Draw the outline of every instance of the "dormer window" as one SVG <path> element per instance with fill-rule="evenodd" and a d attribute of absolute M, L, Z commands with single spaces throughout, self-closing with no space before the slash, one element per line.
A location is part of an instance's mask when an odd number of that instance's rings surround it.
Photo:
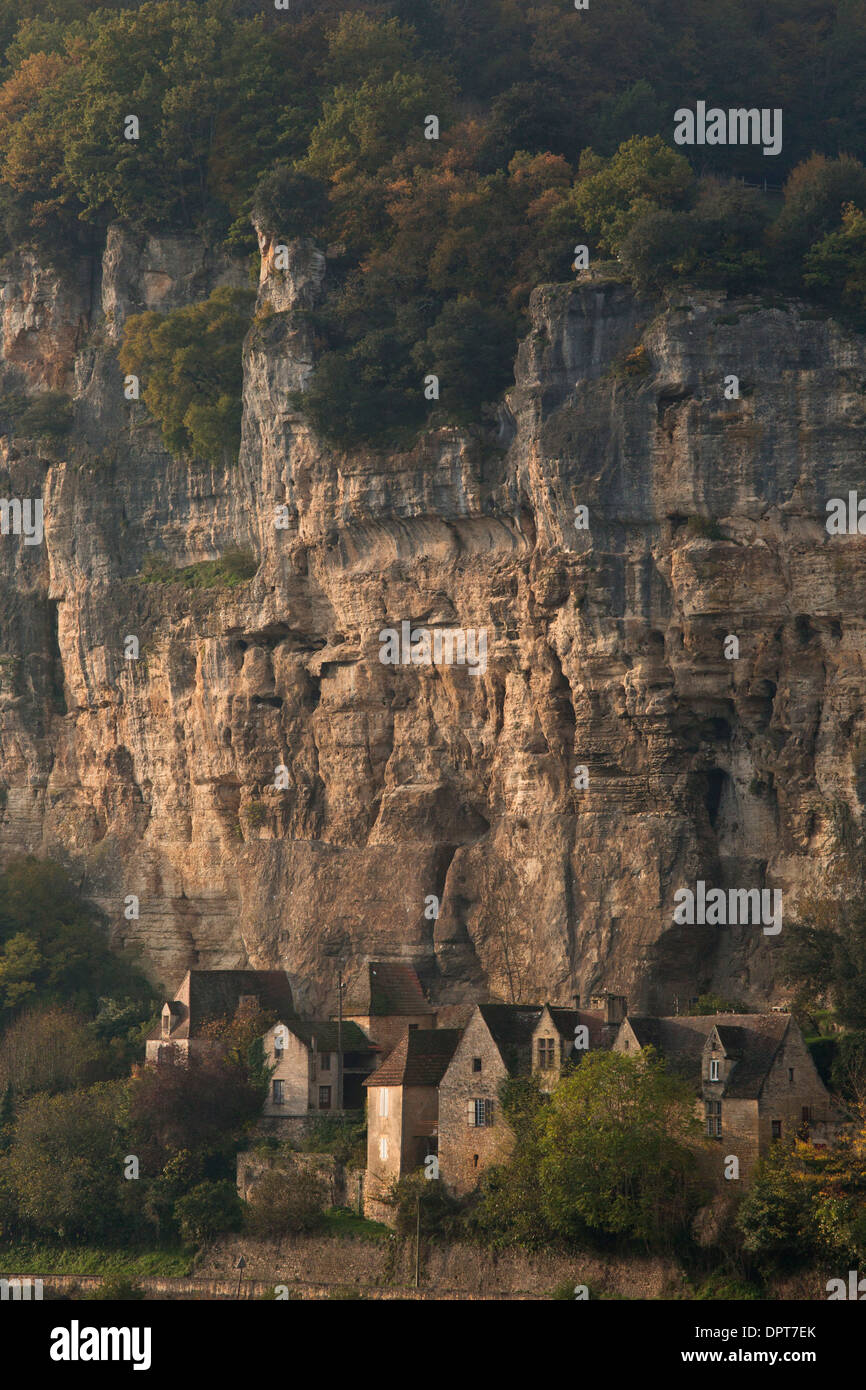
<path fill-rule="evenodd" d="M 163 1037 L 167 1037 L 170 1035 L 171 1027 L 171 1013 L 167 1005 L 162 1012 L 162 1033 Z"/>
<path fill-rule="evenodd" d="M 715 1058 L 712 1058 L 709 1063 L 709 1080 L 712 1082 L 719 1081 L 720 1077 L 719 1072 L 719 1059 Z"/>

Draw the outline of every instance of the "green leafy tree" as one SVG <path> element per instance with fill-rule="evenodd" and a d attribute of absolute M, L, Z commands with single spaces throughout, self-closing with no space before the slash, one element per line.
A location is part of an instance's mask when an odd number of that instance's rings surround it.
<path fill-rule="evenodd" d="M 0 1086 L 7 1085 L 20 1097 L 37 1092 L 51 1093 L 73 1089 L 98 1075 L 101 1049 L 91 1027 L 81 1016 L 56 1005 L 22 1013 L 8 1024 L 0 1038 Z"/>
<path fill-rule="evenodd" d="M 203 1059 L 193 1056 L 186 1065 L 166 1065 L 146 1068 L 132 1080 L 130 1092 L 130 1131 L 135 1151 L 145 1157 L 149 1171 L 160 1171 L 170 1157 L 183 1149 L 224 1159 L 234 1154 L 244 1127 L 260 1113 L 262 1099 L 241 1068 L 212 1055 Z"/>
<path fill-rule="evenodd" d="M 122 370 L 142 377 L 144 403 L 160 424 L 165 447 L 175 454 L 190 453 L 215 463 L 239 447 L 242 409 L 242 343 L 249 326 L 254 294 L 249 291 L 220 286 L 205 301 L 161 315 L 150 311 L 127 319 L 119 359 Z"/>
<path fill-rule="evenodd" d="M 866 317 L 866 211 L 849 203 L 843 211 L 841 227 L 822 238 L 806 255 L 804 263 L 804 278 L 806 285 L 824 292 L 833 303 L 853 312 L 859 321 Z"/>
<path fill-rule="evenodd" d="M 87 1237 L 93 1239 L 112 1238 L 124 1230 L 129 1234 L 142 1226 L 131 1184 L 123 1180 L 123 1163 L 127 1150 L 124 1140 L 126 1083 L 114 1081 L 56 1096 L 38 1095 L 24 1105 L 16 1122 L 14 1138 L 7 1160 L 9 1179 L 21 1220 L 38 1232 L 64 1239 Z"/>
<path fill-rule="evenodd" d="M 798 1004 L 804 1006 L 818 999 L 826 998 L 832 1001 L 836 1019 L 847 1028 L 866 1030 L 866 907 L 860 893 L 854 893 L 842 901 L 810 899 L 800 903 L 800 919 L 786 927 L 786 940 L 783 944 L 783 965 L 786 982 L 796 987 Z"/>
<path fill-rule="evenodd" d="M 62 1003 L 90 1018 L 96 1013 L 100 996 L 128 995 L 146 1015 L 153 995 L 151 987 L 128 958 L 110 951 L 105 934 L 92 908 L 85 902 L 60 865 L 30 857 L 12 859 L 0 875 L 0 1020 L 5 1010 L 7 1022 L 20 1004 Z"/>
<path fill-rule="evenodd" d="M 630 1059 L 618 1053 L 592 1052 L 553 1090 L 550 1107 L 541 1112 L 539 1140 L 540 1157 L 539 1174 L 544 1214 L 554 1233 L 573 1239 L 584 1229 L 628 1236 L 651 1245 L 683 1231 L 695 1208 L 698 1192 L 693 1144 L 696 1134 L 693 1092 L 650 1055 Z"/>
<path fill-rule="evenodd" d="M 624 239 L 635 224 L 649 212 L 682 208 L 690 202 L 694 192 L 694 176 L 687 160 L 668 146 L 661 137 L 634 137 L 623 143 L 609 160 L 602 160 L 587 150 L 581 158 L 579 176 L 574 195 L 574 209 L 580 226 L 601 252 L 617 255 Z"/>
<path fill-rule="evenodd" d="M 737 1224 L 743 1235 L 744 1247 L 767 1269 L 803 1264 L 828 1263 L 848 1269 L 848 1262 L 866 1260 L 866 1132 L 862 1117 L 854 1133 L 830 1148 L 819 1148 L 798 1140 L 790 1144 L 776 1143 L 761 1163 L 738 1211 Z"/>
<path fill-rule="evenodd" d="M 207 210 L 207 172 L 219 94 L 220 52 L 225 22 L 218 5 L 158 0 L 104 19 L 88 48 L 82 70 L 81 94 L 71 113 L 65 151 L 64 170 L 89 216 L 118 216 L 142 224 L 192 225 Z M 140 139 L 127 139 L 126 120 L 131 114 L 139 121 Z"/>
<path fill-rule="evenodd" d="M 308 236 L 320 229 L 326 221 L 329 208 L 326 184 L 309 175 L 296 171 L 286 164 L 274 166 L 257 184 L 252 205 L 252 216 L 257 226 L 267 233 L 285 238 Z"/>
<path fill-rule="evenodd" d="M 793 169 L 785 184 L 783 205 L 772 228 L 772 239 L 784 259 L 796 270 L 810 248 L 841 226 L 844 209 L 849 204 L 866 208 L 866 168 L 861 161 L 849 155 L 842 155 L 834 159 L 822 154 L 814 154 Z"/>

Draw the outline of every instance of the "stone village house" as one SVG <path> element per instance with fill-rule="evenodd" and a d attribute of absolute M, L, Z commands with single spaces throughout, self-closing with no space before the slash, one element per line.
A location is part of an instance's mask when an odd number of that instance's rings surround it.
<path fill-rule="evenodd" d="M 438 1147 L 440 1082 L 460 1040 L 459 1029 L 406 1028 L 400 1041 L 375 1072 L 363 1082 L 367 1092 L 367 1163 L 364 1194 L 364 1212 L 371 1219 L 390 1220 L 388 1197 L 393 1184 L 403 1176 L 424 1165 L 428 1155 L 436 1156 Z"/>
<path fill-rule="evenodd" d="M 386 1198 L 393 1183 L 432 1156 L 438 1157 L 440 1179 L 450 1191 L 461 1194 L 473 1189 L 485 1168 L 507 1157 L 513 1135 L 500 1111 L 499 1086 L 509 1076 L 537 1074 L 542 1090 L 552 1090 L 567 1061 L 574 1060 L 575 1028 L 585 1026 L 588 1047 L 612 1046 L 626 1004 L 616 996 L 604 997 L 605 1011 L 580 1011 L 552 1005 L 483 1004 L 475 1007 L 464 1030 L 408 1028 L 395 1048 L 365 1083 L 368 1095 L 368 1157 L 365 1211 L 383 1221 L 390 1219 Z"/>
<path fill-rule="evenodd" d="M 268 1030 L 263 1039 L 265 1064 L 273 1069 L 263 1116 L 276 1119 L 288 1119 L 312 1113 L 335 1113 L 339 1107 L 339 1067 L 338 1042 L 342 1042 L 343 1109 L 362 1109 L 364 1102 L 363 1081 L 376 1067 L 380 1058 L 379 1051 L 355 1022 L 342 1022 L 342 1038 L 338 1037 L 338 1023 L 331 1021 L 310 1021 L 289 1017 L 279 1021 Z"/>
<path fill-rule="evenodd" d="M 242 1010 L 273 1012 L 290 1016 L 294 1014 L 294 1002 L 288 975 L 282 971 L 223 970 L 190 969 L 186 974 L 174 998 L 164 1003 L 159 1023 L 146 1039 L 146 1062 L 184 1061 L 191 1056 L 203 1056 L 218 1050 L 220 1045 L 202 1034 L 205 1026 L 218 1020 L 231 1019 Z"/>
<path fill-rule="evenodd" d="M 800 1135 L 816 1142 L 833 1142 L 842 1121 L 818 1073 L 795 1019 L 783 1013 L 768 1014 L 655 1017 L 629 1016 L 623 1021 L 614 1045 L 616 1051 L 633 1054 L 650 1045 L 667 1061 L 669 1068 L 689 1082 L 695 1090 L 697 1110 L 708 1138 L 719 1141 L 723 1157 L 734 1154 L 740 1161 L 740 1178 L 747 1178 L 774 1140 Z M 719 1177 L 720 1165 L 710 1158 L 707 1166 Z"/>

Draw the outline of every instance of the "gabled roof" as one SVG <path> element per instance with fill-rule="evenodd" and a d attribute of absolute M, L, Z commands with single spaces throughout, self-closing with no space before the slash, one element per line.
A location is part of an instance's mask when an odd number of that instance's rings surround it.
<path fill-rule="evenodd" d="M 629 1015 L 625 1021 L 629 1024 L 640 1046 L 652 1046 L 664 1057 L 670 1071 L 679 1075 L 700 1089 L 704 1046 L 719 1017 L 710 1016 L 681 1016 L 669 1017 L 633 1016 Z"/>
<path fill-rule="evenodd" d="M 701 1090 L 704 1051 L 708 1048 L 714 1029 L 726 1054 L 735 1063 L 722 1093 L 724 1097 L 746 1099 L 758 1097 L 791 1022 L 790 1015 L 768 1013 L 744 1015 L 729 1014 L 665 1017 L 628 1017 L 627 1021 L 641 1046 L 652 1045 L 665 1059 L 672 1070 Z"/>
<path fill-rule="evenodd" d="M 450 1062 L 462 1034 L 460 1029 L 434 1029 L 408 1028 L 402 1039 L 372 1075 L 365 1079 L 365 1086 L 437 1086 Z"/>
<path fill-rule="evenodd" d="M 175 999 L 169 1002 L 172 1021 L 171 1040 L 195 1037 L 204 1023 L 216 1018 L 234 1018 L 242 996 L 256 996 L 261 1010 L 294 1015 L 294 1002 L 289 978 L 285 971 L 225 970 L 193 970 L 188 971 L 178 990 Z M 154 1039 L 163 1037 L 160 1026 L 148 1035 Z"/>
<path fill-rule="evenodd" d="M 727 1098 L 753 1099 L 758 1097 L 791 1024 L 790 1015 L 772 1014 L 716 1016 L 717 1031 L 725 1053 L 736 1062 L 722 1093 Z"/>
<path fill-rule="evenodd" d="M 414 967 L 404 962 L 370 961 L 364 968 L 360 982 L 353 992 L 351 1004 L 346 1003 L 345 1012 L 359 1016 L 418 1015 L 435 1013 L 425 995 Z"/>
<path fill-rule="evenodd" d="M 280 1020 L 290 1032 L 309 1047 L 315 1043 L 317 1051 L 337 1051 L 339 1027 L 337 1022 L 332 1020 L 299 1020 L 292 1017 Z M 379 1050 L 356 1023 L 344 1020 L 342 1024 L 342 1052 L 374 1052 Z"/>

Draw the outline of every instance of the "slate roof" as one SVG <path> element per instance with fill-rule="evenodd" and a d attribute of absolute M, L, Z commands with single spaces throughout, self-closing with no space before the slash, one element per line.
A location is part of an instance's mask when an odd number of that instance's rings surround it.
<path fill-rule="evenodd" d="M 628 1016 L 626 1021 L 630 1024 L 640 1046 L 652 1046 L 664 1057 L 670 1071 L 689 1081 L 699 1090 L 701 1085 L 702 1059 L 706 1039 L 721 1016 L 682 1016 L 670 1017 Z"/>
<path fill-rule="evenodd" d="M 726 1053 L 737 1060 L 724 1090 L 724 1096 L 732 1098 L 757 1098 L 779 1051 L 791 1022 L 790 1016 L 781 1014 L 758 1015 L 725 1015 L 723 1023 L 716 1017 L 719 1036 Z"/>
<path fill-rule="evenodd" d="M 345 1012 L 361 1016 L 416 1015 L 431 1014 L 435 1012 L 425 995 L 414 967 L 403 962 L 372 961 L 367 963 L 360 982 L 352 995 L 352 1003 L 346 1005 Z"/>
<path fill-rule="evenodd" d="M 401 1040 L 375 1072 L 364 1081 L 364 1086 L 437 1086 L 450 1062 L 461 1036 L 461 1030 L 409 1028 Z"/>
<path fill-rule="evenodd" d="M 503 1062 L 510 1074 L 515 1075 L 531 1069 L 532 1036 L 543 1012 L 542 1006 L 497 1003 L 479 1005 L 479 1011 L 500 1053 Z"/>
<path fill-rule="evenodd" d="M 177 999 L 169 1001 L 172 1020 L 171 1039 L 183 1039 L 196 1036 L 204 1023 L 216 1018 L 235 1017 L 241 995 L 256 995 L 262 1010 L 291 1015 L 295 1012 L 291 986 L 286 971 L 212 970 L 193 969 L 188 972 L 177 991 L 179 995 L 184 992 L 184 987 L 188 982 L 189 1004 Z M 148 1036 L 153 1039 L 162 1038 L 161 1023 Z"/>
<path fill-rule="evenodd" d="M 611 1037 L 603 1015 L 597 1011 L 576 1010 L 547 1005 L 549 1012 L 557 1032 L 564 1041 L 573 1043 L 575 1038 L 575 1029 L 577 1025 L 585 1025 L 588 1029 L 591 1049 L 601 1046 Z"/>
<path fill-rule="evenodd" d="M 682 1076 L 701 1091 L 703 1053 L 711 1033 L 716 1029 L 725 1052 L 735 1063 L 722 1093 L 725 1098 L 754 1099 L 759 1096 L 791 1021 L 788 1015 L 772 1013 L 746 1015 L 726 1014 L 658 1018 L 629 1016 L 627 1020 L 641 1046 L 653 1045 L 668 1063 L 670 1070 Z"/>
<path fill-rule="evenodd" d="M 303 1020 L 288 1018 L 283 1021 L 287 1029 L 309 1047 L 315 1042 L 317 1051 L 336 1051 L 338 1047 L 338 1025 L 337 1021 Z M 342 1026 L 342 1052 L 374 1052 L 379 1050 L 356 1023 L 344 1020 Z"/>

